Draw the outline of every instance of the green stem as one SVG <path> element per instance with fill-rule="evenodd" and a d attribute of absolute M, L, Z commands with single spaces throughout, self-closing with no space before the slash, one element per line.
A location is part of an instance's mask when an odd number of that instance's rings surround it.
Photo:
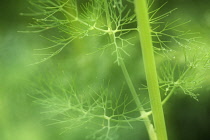
<path fill-rule="evenodd" d="M 135 0 L 135 7 L 137 18 L 138 28 L 141 45 L 142 49 L 144 66 L 145 67 L 145 71 L 147 82 L 152 111 L 155 128 L 157 135 L 157 139 L 160 140 L 167 140 L 167 135 L 164 117 L 163 111 L 162 107 L 160 94 L 156 68 L 154 54 L 152 41 L 150 24 L 149 21 L 148 10 L 146 0 Z"/>
<path fill-rule="evenodd" d="M 120 56 L 119 60 L 119 64 L 120 66 L 127 83 L 132 95 L 141 115 L 144 120 L 144 123 L 146 127 L 150 140 L 157 140 L 156 134 L 154 130 L 154 128 L 148 116 L 146 111 L 144 109 L 140 101 L 137 93 L 130 78 L 129 74 L 124 63 L 124 62 L 120 55 L 119 58 Z M 109 7 L 107 1 L 108 0 L 104 0 L 104 4 L 106 13 L 106 17 L 108 29 L 109 30 L 111 31 L 112 29 L 112 27 L 110 19 Z M 112 42 L 114 42 L 115 46 L 118 47 L 116 41 L 115 33 L 113 32 L 112 31 L 109 35 Z"/>
<path fill-rule="evenodd" d="M 135 89 L 129 75 L 125 65 L 123 61 L 123 60 L 120 59 L 120 65 L 122 70 L 127 83 L 133 97 L 136 104 L 139 109 L 142 119 L 143 117 L 144 123 L 145 124 L 150 140 L 157 140 L 157 137 L 153 126 L 148 116 L 146 111 L 144 109 L 139 99 Z"/>

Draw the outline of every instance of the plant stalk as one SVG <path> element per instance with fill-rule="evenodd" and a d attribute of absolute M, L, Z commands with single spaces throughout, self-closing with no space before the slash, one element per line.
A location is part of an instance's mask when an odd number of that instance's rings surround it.
<path fill-rule="evenodd" d="M 119 59 L 119 64 L 123 73 L 124 76 L 127 84 L 130 90 L 136 104 L 139 109 L 140 115 L 144 117 L 141 117 L 144 119 L 144 123 L 146 127 L 150 140 L 157 140 L 157 137 L 153 126 L 148 116 L 146 111 L 144 109 L 140 101 L 137 93 L 130 78 L 129 74 L 122 58 Z M 104 4 L 106 12 L 106 16 L 107 24 L 109 30 L 112 30 L 112 26 L 111 24 L 110 17 L 109 8 L 107 0 L 104 0 Z M 117 47 L 116 39 L 114 33 L 110 33 L 112 34 L 109 34 L 111 42 L 112 40 Z"/>
<path fill-rule="evenodd" d="M 141 103 L 134 87 L 129 75 L 125 65 L 123 61 L 124 60 L 120 60 L 120 65 L 123 72 L 123 74 L 125 78 L 129 88 L 136 104 L 139 109 L 142 119 L 143 117 L 144 123 L 145 124 L 150 140 L 157 140 L 157 137 L 153 126 L 148 116 L 146 111 L 144 109 Z"/>
<path fill-rule="evenodd" d="M 160 140 L 167 140 L 167 135 L 163 110 L 161 102 L 161 98 L 160 93 L 156 67 L 155 62 L 153 46 L 152 41 L 150 23 L 149 21 L 148 8 L 146 0 L 135 0 L 135 9 L 137 17 L 138 30 L 139 32 L 139 37 L 141 44 L 142 51 L 146 77 L 148 88 L 153 118 L 156 134 L 157 132 L 157 139 Z"/>

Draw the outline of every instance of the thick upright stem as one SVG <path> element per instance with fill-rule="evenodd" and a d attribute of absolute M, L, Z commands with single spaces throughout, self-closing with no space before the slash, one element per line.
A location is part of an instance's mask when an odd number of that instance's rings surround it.
<path fill-rule="evenodd" d="M 140 39 L 142 49 L 144 66 L 145 67 L 145 71 L 147 82 L 149 93 L 150 98 L 151 106 L 155 128 L 157 135 L 157 139 L 160 140 L 167 140 L 167 135 L 164 117 L 163 111 L 162 107 L 160 94 L 156 68 L 154 54 L 152 42 L 151 31 L 149 20 L 148 11 L 146 0 L 135 0 L 135 7 L 137 18 L 138 28 Z"/>

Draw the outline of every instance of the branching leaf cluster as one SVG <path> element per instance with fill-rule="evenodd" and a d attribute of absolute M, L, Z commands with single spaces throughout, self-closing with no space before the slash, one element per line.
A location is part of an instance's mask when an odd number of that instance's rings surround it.
<path fill-rule="evenodd" d="M 108 9 L 104 8 L 104 2 L 100 0 L 76 1 L 78 0 L 47 0 L 43 1 L 39 0 L 35 1 L 29 1 L 34 8 L 35 9 L 30 10 L 35 14 L 22 14 L 25 15 L 35 15 L 34 22 L 29 26 L 32 30 L 27 32 L 47 32 L 47 39 L 53 43 L 54 45 L 45 48 L 37 49 L 39 55 L 43 55 L 43 59 L 37 63 L 43 62 L 52 57 L 56 55 L 60 52 L 74 40 L 77 39 L 81 39 L 85 37 L 95 37 L 104 36 L 112 34 L 114 35 L 114 40 L 107 40 L 107 45 L 98 48 L 98 50 L 103 50 L 109 47 L 113 46 L 115 48 L 112 48 L 113 52 L 116 56 L 116 61 L 119 65 L 119 59 L 122 59 L 121 53 L 129 55 L 125 50 L 125 46 L 133 45 L 130 41 L 133 37 L 124 37 L 125 35 L 134 30 L 136 30 L 136 27 L 128 29 L 126 27 L 130 25 L 135 24 L 136 21 L 134 12 L 130 10 L 122 0 L 112 0 L 108 1 Z M 106 11 L 108 10 L 110 13 L 111 19 L 109 20 L 106 19 Z M 44 50 L 48 50 L 51 52 L 47 54 L 40 53 Z M 55 31 L 57 33 L 54 35 L 48 35 Z"/>
<path fill-rule="evenodd" d="M 35 9 L 31 9 L 36 17 L 33 24 L 29 26 L 32 30 L 29 32 L 43 32 L 51 35 L 44 37 L 54 44 L 45 48 L 37 49 L 39 55 L 43 55 L 43 59 L 37 63 L 43 62 L 56 55 L 76 39 L 82 39 L 86 37 L 102 37 L 106 38 L 106 45 L 100 46 L 96 51 L 100 50 L 104 51 L 108 48 L 111 48 L 112 52 L 115 56 L 116 63 L 121 65 L 125 55 L 130 56 L 126 49 L 134 45 L 131 39 L 135 38 L 132 33 L 137 31 L 136 16 L 130 5 L 134 3 L 130 0 L 129 1 L 119 0 L 107 0 L 106 2 L 102 0 L 89 0 L 85 1 L 73 0 L 33 0 L 30 1 Z M 130 95 L 123 92 L 117 93 L 102 88 L 100 91 L 89 88 L 89 91 L 80 93 L 71 84 L 67 87 L 48 85 L 36 91 L 41 96 L 36 100 L 41 104 L 46 107 L 45 113 L 50 114 L 53 124 L 66 124 L 64 131 L 78 127 L 84 127 L 91 123 L 98 129 L 89 137 L 93 139 L 104 140 L 117 139 L 115 132 L 120 128 L 132 128 L 131 122 L 136 121 L 142 121 L 143 117 L 139 115 L 139 108 L 135 107 L 135 102 Z M 164 7 L 166 3 L 153 11 L 153 5 L 154 1 L 150 1 L 148 6 L 150 13 L 151 34 L 153 38 L 153 43 L 156 55 L 161 61 L 157 63 L 160 88 L 165 97 L 163 104 L 175 93 L 180 91 L 191 96 L 197 100 L 197 96 L 196 89 L 200 88 L 206 73 L 210 66 L 210 56 L 209 51 L 202 47 L 204 45 L 197 41 L 197 35 L 188 31 L 182 31 L 180 28 L 189 22 L 180 22 L 180 18 L 168 23 L 165 18 L 169 16 L 175 9 L 160 15 L 159 14 L 160 10 Z M 153 112 L 149 111 L 147 117 Z M 48 53 L 40 53 L 47 50 Z"/>
<path fill-rule="evenodd" d="M 143 120 L 138 116 L 138 109 L 134 105 L 134 100 L 127 94 L 123 94 L 123 88 L 120 94 L 114 93 L 107 89 L 102 89 L 97 91 L 89 86 L 89 91 L 79 92 L 74 88 L 70 82 L 68 87 L 63 87 L 61 83 L 58 83 L 59 86 L 55 86 L 55 83 L 49 83 L 43 84 L 43 87 L 39 87 L 33 96 L 38 104 L 42 105 L 44 110 L 42 113 L 47 115 L 52 122 L 50 125 L 58 124 L 63 125 L 63 132 L 78 128 L 85 128 L 89 130 L 93 130 L 93 132 L 89 135 L 87 137 L 100 140 L 112 140 L 116 136 L 116 132 L 121 128 L 132 128 L 131 122 Z"/>

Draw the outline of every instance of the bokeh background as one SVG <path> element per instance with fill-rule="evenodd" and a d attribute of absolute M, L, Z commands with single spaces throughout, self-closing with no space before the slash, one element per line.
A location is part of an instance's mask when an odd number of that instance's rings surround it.
<path fill-rule="evenodd" d="M 75 80 L 76 86 L 81 87 L 90 86 L 97 87 L 101 85 L 105 86 L 108 81 L 110 82 L 110 87 L 119 87 L 122 85 L 117 81 L 124 81 L 120 70 L 117 65 L 113 65 L 113 58 L 106 59 L 106 54 L 101 56 L 94 54 L 90 56 L 85 54 L 90 53 L 92 48 L 87 46 L 88 39 L 84 39 L 86 43 L 82 43 L 74 42 L 79 46 L 75 47 L 68 47 L 58 55 L 51 59 L 43 63 L 36 65 L 28 65 L 36 61 L 37 58 L 34 54 L 33 49 L 49 45 L 47 41 L 40 37 L 39 34 L 26 33 L 19 33 L 18 31 L 26 30 L 26 26 L 31 22 L 31 17 L 20 16 L 20 13 L 28 11 L 29 4 L 27 0 L 1 0 L 0 9 L 0 140 L 82 140 L 83 136 L 89 132 L 82 129 L 74 130 L 71 134 L 67 132 L 62 134 L 62 125 L 48 125 L 43 113 L 43 108 L 34 102 L 36 100 L 30 95 L 45 83 L 71 78 Z M 166 123 L 168 130 L 169 140 L 208 140 L 210 136 L 210 83 L 206 82 L 200 90 L 199 102 L 186 95 L 177 95 L 170 99 L 165 108 Z M 188 25 L 190 29 L 196 32 L 200 32 L 201 39 L 209 48 L 210 40 L 210 0 L 178 0 L 174 1 L 169 1 L 166 8 L 164 10 L 168 11 L 168 9 L 179 8 L 173 16 L 192 21 Z M 123 139 L 142 140 L 147 140 L 145 129 L 137 126 L 134 130 L 124 130 L 120 133 Z M 136 68 L 130 64 L 137 64 L 141 68 L 140 59 L 134 57 L 127 61 L 130 71 Z M 165 2 L 161 0 L 156 0 L 156 5 L 160 5 Z M 98 43 L 96 39 L 92 45 L 90 40 L 88 45 L 93 46 Z M 139 69 L 135 70 L 131 76 L 135 75 Z M 133 78 L 136 81 L 144 82 L 146 81 Z M 145 73 L 138 74 L 143 77 Z M 136 53 L 135 49 L 130 52 Z M 206 76 L 210 78 L 207 74 Z"/>

